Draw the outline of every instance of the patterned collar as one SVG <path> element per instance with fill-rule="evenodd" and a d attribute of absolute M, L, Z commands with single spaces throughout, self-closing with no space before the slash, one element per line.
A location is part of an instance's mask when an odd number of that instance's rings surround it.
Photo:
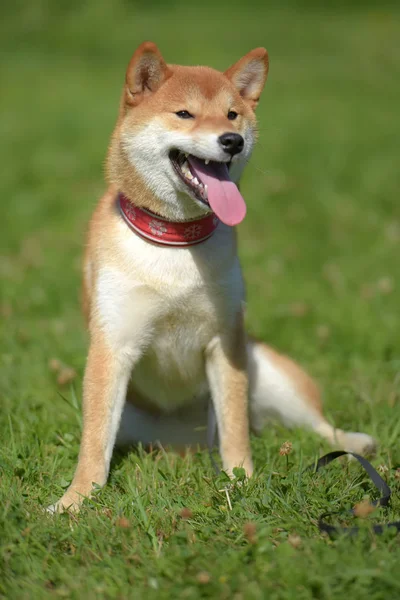
<path fill-rule="evenodd" d="M 121 213 L 124 219 L 133 230 L 142 237 L 155 243 L 161 245 L 180 247 L 188 247 L 203 242 L 212 236 L 219 223 L 219 219 L 213 213 L 199 219 L 182 222 L 172 222 L 160 216 L 145 209 L 136 206 L 126 197 L 121 192 L 118 196 L 118 202 Z"/>

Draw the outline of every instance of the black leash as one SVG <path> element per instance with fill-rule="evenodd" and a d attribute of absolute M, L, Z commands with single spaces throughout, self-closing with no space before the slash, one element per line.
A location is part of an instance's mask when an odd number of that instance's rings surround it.
<path fill-rule="evenodd" d="M 368 512 L 368 508 L 374 509 L 379 506 L 388 507 L 392 492 L 390 488 L 370 463 L 370 462 L 363 457 L 353 452 L 341 451 L 332 451 L 320 458 L 316 464 L 311 465 L 305 469 L 305 472 L 312 470 L 316 472 L 328 465 L 334 460 L 345 455 L 351 455 L 360 463 L 381 495 L 379 499 L 364 505 Z M 356 507 L 346 511 L 328 512 L 324 513 L 319 517 L 318 524 L 320 530 L 334 536 L 341 533 L 345 533 L 353 536 L 359 532 L 360 527 L 348 527 L 334 526 L 327 523 L 325 519 L 334 515 L 345 514 L 350 514 L 356 517 Z M 212 401 L 210 401 L 208 411 L 207 443 L 209 452 L 210 460 L 217 475 L 220 473 L 220 469 L 213 455 L 213 451 L 217 436 L 217 425 L 215 413 Z M 389 529 L 394 529 L 400 532 L 400 521 L 384 524 L 373 525 L 372 529 L 375 533 L 380 534 Z"/>
<path fill-rule="evenodd" d="M 364 505 L 368 512 L 369 508 L 373 510 L 379 506 L 388 507 L 392 492 L 390 488 L 370 463 L 370 462 L 363 457 L 353 452 L 339 451 L 334 451 L 325 455 L 318 460 L 315 466 L 313 464 L 305 470 L 314 470 L 314 473 L 323 468 L 339 457 L 346 455 L 351 455 L 358 461 L 367 473 L 376 489 L 381 493 L 381 497 L 372 502 Z M 327 523 L 325 519 L 334 515 L 345 514 L 350 514 L 357 517 L 357 509 L 353 508 L 346 511 L 328 512 L 323 514 L 319 517 L 318 524 L 320 530 L 326 532 L 332 537 L 340 533 L 345 533 L 351 535 L 356 535 L 359 531 L 359 527 L 348 527 L 334 526 Z M 400 521 L 384 524 L 377 524 L 372 526 L 373 531 L 378 534 L 382 534 L 385 531 L 391 528 L 400 531 Z"/>

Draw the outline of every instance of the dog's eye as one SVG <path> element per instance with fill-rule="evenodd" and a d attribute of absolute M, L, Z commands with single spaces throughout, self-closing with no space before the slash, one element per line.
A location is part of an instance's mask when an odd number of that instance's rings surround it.
<path fill-rule="evenodd" d="M 179 118 L 186 119 L 194 118 L 194 116 L 186 110 L 182 110 L 175 113 Z"/>
<path fill-rule="evenodd" d="M 227 115 L 227 118 L 230 120 L 234 120 L 238 117 L 238 113 L 234 111 L 229 111 Z"/>

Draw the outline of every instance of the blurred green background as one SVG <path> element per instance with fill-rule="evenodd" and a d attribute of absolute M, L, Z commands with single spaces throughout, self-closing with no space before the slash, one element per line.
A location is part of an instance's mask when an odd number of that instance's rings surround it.
<path fill-rule="evenodd" d="M 62 352 L 81 370 L 84 342 L 78 309 L 79 268 L 85 227 L 96 200 L 104 188 L 102 167 L 116 115 L 125 69 L 133 50 L 143 39 L 156 41 L 168 61 L 189 64 L 207 64 L 223 70 L 254 46 L 265 45 L 270 53 L 270 74 L 259 110 L 260 141 L 242 184 L 249 207 L 248 217 L 240 230 L 242 255 L 248 287 L 250 329 L 306 360 L 318 361 L 318 327 L 329 327 L 336 360 L 352 361 L 360 353 L 373 361 L 392 358 L 397 344 L 398 328 L 396 277 L 400 233 L 398 193 L 400 120 L 398 116 L 400 47 L 398 43 L 399 11 L 371 3 L 323 5 L 317 2 L 215 3 L 207 1 L 197 4 L 173 2 L 18 2 L 2 7 L 1 31 L 0 158 L 2 166 L 1 195 L 2 297 L 6 307 L 11 304 L 17 328 L 25 325 L 42 335 L 39 352 Z M 51 319 L 64 321 L 66 331 L 57 342 L 51 336 Z"/>
<path fill-rule="evenodd" d="M 323 383 L 328 418 L 344 427 L 367 430 L 381 442 L 381 460 L 393 468 L 399 465 L 399 403 L 400 351 L 399 279 L 400 221 L 399 192 L 400 7 L 397 2 L 257 2 L 96 1 L 81 2 L 3 2 L 0 11 L 0 252 L 0 377 L 2 461 L 4 497 L 15 494 L 8 508 L 9 541 L 27 516 L 18 500 L 22 494 L 39 525 L 43 519 L 37 508 L 61 495 L 63 484 L 71 477 L 80 435 L 75 416 L 57 393 L 78 404 L 87 343 L 79 308 L 80 264 L 87 221 L 103 188 L 103 164 L 110 135 L 114 125 L 126 66 L 136 46 L 146 39 L 156 42 L 169 63 L 204 64 L 223 70 L 255 46 L 266 46 L 270 55 L 270 75 L 258 110 L 260 140 L 241 187 L 248 204 L 248 215 L 240 230 L 240 250 L 248 291 L 248 323 L 251 331 L 301 361 Z M 260 467 L 288 434 L 279 429 L 269 431 L 257 447 Z M 47 365 L 55 358 L 76 373 L 72 388 L 63 386 Z M 310 458 L 320 447 L 314 437 L 298 432 L 291 439 Z M 15 460 L 32 469 L 16 479 Z M 111 500 L 118 491 L 110 485 L 106 493 Z"/>

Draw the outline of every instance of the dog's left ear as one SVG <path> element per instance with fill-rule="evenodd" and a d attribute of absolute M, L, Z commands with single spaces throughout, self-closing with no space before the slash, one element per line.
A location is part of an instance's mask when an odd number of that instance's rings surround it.
<path fill-rule="evenodd" d="M 235 86 L 244 100 L 250 105 L 253 110 L 256 108 L 267 77 L 269 66 L 269 60 L 267 51 L 263 48 L 256 48 L 248 53 L 228 69 L 224 74 Z"/>
<path fill-rule="evenodd" d="M 163 58 L 157 46 L 151 42 L 143 42 L 137 49 L 133 55 L 128 66 L 126 74 L 126 90 L 125 97 L 127 103 L 133 106 L 138 104 L 147 96 L 153 93 L 172 75 L 172 71 L 168 67 Z"/>

